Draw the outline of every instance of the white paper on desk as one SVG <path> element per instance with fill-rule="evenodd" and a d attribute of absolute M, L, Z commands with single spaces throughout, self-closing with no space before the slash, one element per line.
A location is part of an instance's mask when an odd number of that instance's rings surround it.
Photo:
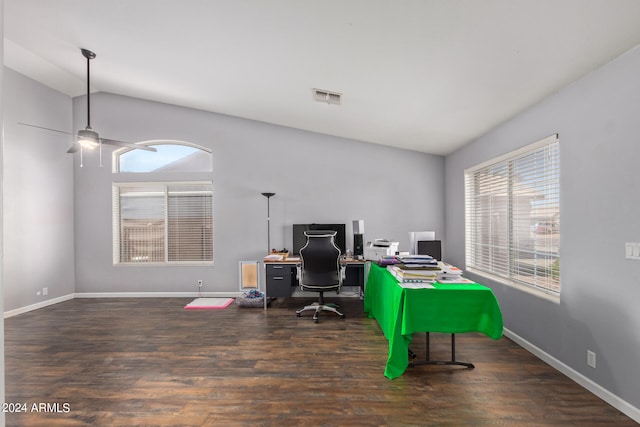
<path fill-rule="evenodd" d="M 454 279 L 438 279 L 439 284 L 440 283 L 447 284 L 471 284 L 475 283 L 474 281 L 461 277 L 460 278 Z"/>
<path fill-rule="evenodd" d="M 401 287 L 409 289 L 433 289 L 435 288 L 432 284 L 428 283 L 423 283 L 415 282 L 417 283 L 405 282 L 400 282 L 398 283 Z"/>

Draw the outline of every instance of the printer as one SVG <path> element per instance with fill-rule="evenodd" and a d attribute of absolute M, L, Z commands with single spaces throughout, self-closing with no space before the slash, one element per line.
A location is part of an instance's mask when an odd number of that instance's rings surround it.
<path fill-rule="evenodd" d="M 372 242 L 370 242 L 365 246 L 364 251 L 364 259 L 372 261 L 380 261 L 383 257 L 396 255 L 398 251 L 399 242 L 393 242 L 386 239 L 377 239 Z"/>

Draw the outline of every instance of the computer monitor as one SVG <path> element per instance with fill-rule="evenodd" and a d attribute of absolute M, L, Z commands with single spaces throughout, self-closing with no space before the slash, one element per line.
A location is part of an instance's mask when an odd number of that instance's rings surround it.
<path fill-rule="evenodd" d="M 441 250 L 441 240 L 428 240 L 424 241 L 417 241 L 417 251 L 416 255 L 428 255 L 439 261 L 443 260 L 442 259 Z"/>
<path fill-rule="evenodd" d="M 293 237 L 292 254 L 298 255 L 300 250 L 307 242 L 307 238 L 304 234 L 305 231 L 329 230 L 336 231 L 336 235 L 334 239 L 335 244 L 340 250 L 343 255 L 346 253 L 346 228 L 345 224 L 321 224 L 313 223 L 311 224 L 293 224 Z"/>

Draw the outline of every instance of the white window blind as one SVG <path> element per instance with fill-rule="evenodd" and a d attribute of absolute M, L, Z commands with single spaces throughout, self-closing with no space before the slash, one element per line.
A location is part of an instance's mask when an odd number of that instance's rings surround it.
<path fill-rule="evenodd" d="M 560 260 L 560 202 L 559 181 L 560 165 L 559 142 L 557 134 L 529 146 L 465 171 L 466 261 L 468 270 L 497 277 L 512 284 L 535 288 L 553 294 L 560 294 L 559 264 Z"/>
<path fill-rule="evenodd" d="M 113 189 L 114 263 L 188 263 L 213 261 L 213 231 L 212 186 L 211 182 L 192 182 L 188 183 L 115 183 Z"/>

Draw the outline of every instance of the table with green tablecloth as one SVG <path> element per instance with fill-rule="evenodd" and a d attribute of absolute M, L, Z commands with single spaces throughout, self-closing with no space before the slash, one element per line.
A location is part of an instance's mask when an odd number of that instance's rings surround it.
<path fill-rule="evenodd" d="M 478 283 L 466 284 L 453 284 L 433 283 L 434 289 L 417 289 L 403 288 L 392 274 L 384 267 L 371 263 L 365 290 L 364 309 L 370 318 L 376 319 L 389 343 L 389 352 L 384 375 L 391 379 L 395 378 L 403 374 L 409 365 L 409 348 L 414 332 L 433 332 L 448 333 L 481 332 L 493 339 L 500 339 L 503 329 L 502 315 L 497 301 L 491 289 Z"/>

